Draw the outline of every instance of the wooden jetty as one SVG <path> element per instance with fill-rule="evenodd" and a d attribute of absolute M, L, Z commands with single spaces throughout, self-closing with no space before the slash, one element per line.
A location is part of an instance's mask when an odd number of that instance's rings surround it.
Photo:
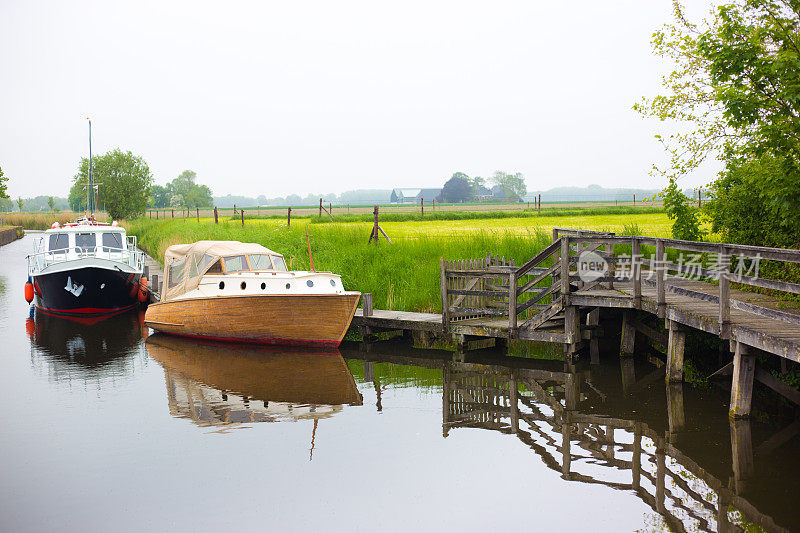
<path fill-rule="evenodd" d="M 614 309 L 623 312 L 620 349 L 621 355 L 634 355 L 636 332 L 643 333 L 667 349 L 666 381 L 682 382 L 685 341 L 688 329 L 704 332 L 728 342 L 734 359 L 714 373 L 718 376 L 732 375 L 730 417 L 749 417 L 754 379 L 760 381 L 795 403 L 800 404 L 800 394 L 756 366 L 756 353 L 767 353 L 787 361 L 800 362 L 800 310 L 786 307 L 786 295 L 800 295 L 800 284 L 758 276 L 765 264 L 800 263 L 800 250 L 689 241 L 638 236 L 617 236 L 613 233 L 553 228 L 552 243 L 521 266 L 490 256 L 477 260 L 441 261 L 441 286 L 442 314 L 373 310 L 370 294 L 365 296 L 363 309 L 358 310 L 353 322 L 365 336 L 380 331 L 418 331 L 453 338 L 459 351 L 466 350 L 470 341 L 493 338 L 497 342 L 513 339 L 561 343 L 570 359 L 586 348 L 592 359 L 598 357 L 598 341 L 603 332 L 600 310 Z M 665 333 L 645 320 L 649 317 L 664 321 Z M 603 269 L 594 270 L 599 262 Z"/>

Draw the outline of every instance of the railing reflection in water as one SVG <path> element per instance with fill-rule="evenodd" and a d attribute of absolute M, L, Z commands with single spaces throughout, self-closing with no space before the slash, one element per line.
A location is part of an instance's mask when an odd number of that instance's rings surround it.
<path fill-rule="evenodd" d="M 749 483 L 755 474 L 754 457 L 762 457 L 795 436 L 800 428 L 800 421 L 791 425 L 765 441 L 753 452 L 750 421 L 729 421 L 731 473 L 728 479 L 720 475 L 720 462 L 727 453 L 720 453 L 711 461 L 707 452 L 697 454 L 717 473 L 713 474 L 686 453 L 704 439 L 720 442 L 720 431 L 706 436 L 695 428 L 688 434 L 682 385 L 665 385 L 663 363 L 637 381 L 631 358 L 621 358 L 614 392 L 605 375 L 595 367 L 583 370 L 554 361 L 540 361 L 542 368 L 525 368 L 517 361 L 505 366 L 483 360 L 479 363 L 389 355 L 363 354 L 353 356 L 346 352 L 346 356 L 364 359 L 365 381 L 371 381 L 375 361 L 442 369 L 442 429 L 445 437 L 457 428 L 485 429 L 513 435 L 526 445 L 550 468 L 559 472 L 564 480 L 604 485 L 613 489 L 631 491 L 661 516 L 671 530 L 736 531 L 753 524 L 769 531 L 788 531 L 771 516 L 759 510 L 748 498 Z M 586 413 L 601 404 L 607 406 L 617 400 L 611 396 L 621 393 L 629 398 L 645 387 L 665 388 L 666 405 L 658 406 L 662 417 L 666 406 L 666 423 L 660 428 L 652 426 L 652 416 L 618 416 L 619 412 L 636 405 L 634 400 L 616 411 L 617 417 Z M 784 508 L 781 516 L 794 514 Z M 756 499 L 763 508 L 764 497 Z M 620 376 L 625 386 L 620 388 Z"/>

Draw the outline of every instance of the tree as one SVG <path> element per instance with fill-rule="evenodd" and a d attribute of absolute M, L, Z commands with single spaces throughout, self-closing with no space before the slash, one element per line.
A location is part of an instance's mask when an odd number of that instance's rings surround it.
<path fill-rule="evenodd" d="M 48 205 L 50 211 L 53 212 L 55 208 L 55 200 L 53 196 L 49 196 L 47 201 Z"/>
<path fill-rule="evenodd" d="M 641 101 L 633 107 L 642 114 L 678 124 L 680 132 L 658 137 L 669 154 L 669 163 L 665 168 L 653 167 L 654 173 L 676 179 L 696 169 L 710 156 L 727 163 L 711 187 L 713 199 L 707 206 L 713 212 L 715 226 L 727 236 L 752 239 L 746 242 L 769 245 L 797 240 L 797 222 L 800 218 L 800 8 L 794 0 L 733 0 L 718 7 L 709 18 L 696 25 L 686 20 L 679 3 L 674 3 L 674 23 L 653 35 L 654 53 L 674 62 L 676 69 L 662 79 L 665 94 Z M 744 230 L 751 213 L 741 201 L 755 196 L 765 208 L 767 227 L 783 228 L 760 235 Z"/>
<path fill-rule="evenodd" d="M 475 177 L 469 179 L 469 181 L 474 190 L 478 191 L 477 190 L 482 187 L 485 187 L 486 183 L 485 184 L 485 179 L 479 176 L 475 176 Z"/>
<path fill-rule="evenodd" d="M 2 168 L 0 168 L 0 199 L 8 199 L 9 195 L 7 193 L 7 184 L 8 178 L 4 176 Z"/>
<path fill-rule="evenodd" d="M 150 190 L 150 196 L 149 205 L 153 207 L 160 208 L 167 207 L 169 206 L 170 196 L 169 192 L 167 188 L 159 185 L 153 185 Z"/>
<path fill-rule="evenodd" d="M 94 183 L 99 185 L 96 195 L 111 217 L 115 219 L 129 218 L 142 215 L 147 206 L 152 178 L 148 165 L 141 157 L 133 155 L 130 151 L 124 152 L 118 148 L 93 159 Z M 82 158 L 70 192 L 70 204 L 74 210 L 83 210 L 87 204 L 88 159 Z"/>
<path fill-rule="evenodd" d="M 691 205 L 691 200 L 678 188 L 676 179 L 671 178 L 669 186 L 660 194 L 663 199 L 663 203 L 669 218 L 673 220 L 672 233 L 673 238 L 677 239 L 697 241 L 702 239 L 702 233 L 700 229 L 696 208 Z"/>
<path fill-rule="evenodd" d="M 490 180 L 494 184 L 502 188 L 507 198 L 513 198 L 520 199 L 527 193 L 527 188 L 524 180 L 524 176 L 520 173 L 511 174 L 500 171 L 496 171 Z"/>
<path fill-rule="evenodd" d="M 467 179 L 454 174 L 444 185 L 442 191 L 442 196 L 445 201 L 453 203 L 464 202 L 471 200 L 473 197 L 473 192 L 472 187 Z"/>
<path fill-rule="evenodd" d="M 20 195 L 16 201 L 18 208 L 21 213 L 22 210 L 24 205 L 24 201 Z"/>

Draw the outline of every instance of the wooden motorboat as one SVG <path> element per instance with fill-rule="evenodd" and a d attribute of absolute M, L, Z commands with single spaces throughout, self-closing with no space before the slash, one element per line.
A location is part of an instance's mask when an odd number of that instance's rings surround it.
<path fill-rule="evenodd" d="M 144 323 L 155 330 L 171 334 L 215 340 L 268 344 L 303 345 L 337 347 L 345 335 L 356 309 L 360 293 L 345 291 L 339 275 L 328 272 L 306 271 L 289 271 L 282 255 L 256 244 L 233 241 L 201 241 L 191 244 L 169 246 L 165 254 L 165 278 L 160 301 L 149 305 Z"/>

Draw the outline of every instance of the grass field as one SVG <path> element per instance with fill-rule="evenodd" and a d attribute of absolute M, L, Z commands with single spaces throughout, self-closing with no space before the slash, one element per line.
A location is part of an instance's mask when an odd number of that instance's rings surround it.
<path fill-rule="evenodd" d="M 371 224 L 364 222 L 336 222 L 312 225 L 308 219 L 298 219 L 287 229 L 285 221 L 273 219 L 245 220 L 245 227 L 238 220 L 222 219 L 215 225 L 212 220 L 174 219 L 158 220 L 146 218 L 123 222 L 130 234 L 138 236 L 140 244 L 153 257 L 162 262 L 164 252 L 169 245 L 204 240 L 234 240 L 259 243 L 284 255 L 291 269 L 308 269 L 309 261 L 304 232 L 310 231 L 315 264 L 318 270 L 328 270 L 341 274 L 346 289 L 372 293 L 375 307 L 387 309 L 440 312 L 440 257 L 448 260 L 481 258 L 490 253 L 513 259 L 520 265 L 551 242 L 551 230 L 553 226 L 614 231 L 619 234 L 644 234 L 656 236 L 669 236 L 669 221 L 664 213 L 642 213 L 638 214 L 606 214 L 598 215 L 425 221 L 385 222 L 381 225 L 395 243 L 367 244 Z"/>

